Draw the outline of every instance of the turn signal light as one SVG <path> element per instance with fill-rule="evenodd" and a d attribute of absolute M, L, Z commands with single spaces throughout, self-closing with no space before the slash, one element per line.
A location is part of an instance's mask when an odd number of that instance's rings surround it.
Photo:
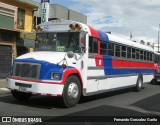
<path fill-rule="evenodd" d="M 78 24 L 76 24 L 75 27 L 77 30 L 81 30 L 81 26 Z"/>
<path fill-rule="evenodd" d="M 70 24 L 69 26 L 71 30 L 75 30 L 75 28 L 73 24 Z"/>
<path fill-rule="evenodd" d="M 34 29 L 37 31 L 44 31 L 42 30 L 44 29 L 39 26 L 38 26 Z"/>
<path fill-rule="evenodd" d="M 75 26 L 72 24 L 69 25 L 71 31 L 72 30 L 81 30 L 82 27 L 78 24 L 75 24 Z"/>

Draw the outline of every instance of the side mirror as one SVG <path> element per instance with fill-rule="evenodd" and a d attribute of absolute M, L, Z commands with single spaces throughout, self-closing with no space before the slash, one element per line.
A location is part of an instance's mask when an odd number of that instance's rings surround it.
<path fill-rule="evenodd" d="M 85 53 L 86 52 L 86 48 L 85 47 L 81 47 L 81 52 Z"/>
<path fill-rule="evenodd" d="M 75 54 L 74 55 L 73 51 L 69 51 L 68 53 L 67 51 L 67 55 L 69 58 L 73 58 Z"/>

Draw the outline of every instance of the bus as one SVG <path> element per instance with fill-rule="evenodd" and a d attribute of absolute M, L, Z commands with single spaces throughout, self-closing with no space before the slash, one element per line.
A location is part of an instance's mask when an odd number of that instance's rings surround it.
<path fill-rule="evenodd" d="M 152 48 L 120 37 L 97 30 L 85 24 L 73 21 L 65 20 L 54 20 L 47 22 L 43 23 L 37 26 L 36 30 L 36 34 L 35 47 L 34 52 L 28 53 L 20 56 L 16 58 L 13 62 L 13 66 L 11 73 L 7 79 L 7 85 L 11 92 L 14 97 L 19 100 L 23 100 L 28 99 L 33 95 L 56 96 L 60 97 L 65 107 L 72 107 L 76 105 L 79 101 L 81 96 L 88 96 L 116 90 L 130 87 L 134 87 L 135 91 L 140 91 L 143 87 L 143 83 L 149 82 L 153 79 L 154 69 L 154 62 L 153 58 L 154 52 Z"/>
<path fill-rule="evenodd" d="M 160 53 L 154 52 L 155 56 L 154 54 L 154 77 L 151 82 L 151 84 L 158 84 L 156 83 L 160 82 Z"/>

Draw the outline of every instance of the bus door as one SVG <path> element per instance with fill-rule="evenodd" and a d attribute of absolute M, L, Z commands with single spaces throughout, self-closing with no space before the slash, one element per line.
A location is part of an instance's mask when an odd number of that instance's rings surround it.
<path fill-rule="evenodd" d="M 88 93 L 97 91 L 98 89 L 98 82 L 99 82 L 97 78 L 98 75 L 96 63 L 97 61 L 96 57 L 98 53 L 98 39 L 96 38 L 94 38 L 90 36 L 89 39 L 89 46 L 88 50 L 89 48 L 88 60 L 87 65 L 88 65 L 87 80 L 87 91 Z M 101 64 L 100 60 L 99 61 Z"/>

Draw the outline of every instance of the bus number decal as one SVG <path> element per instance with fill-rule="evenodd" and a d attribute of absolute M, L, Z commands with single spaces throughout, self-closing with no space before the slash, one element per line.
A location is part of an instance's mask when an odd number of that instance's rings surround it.
<path fill-rule="evenodd" d="M 96 58 L 96 67 L 103 67 L 104 66 L 103 59 L 99 58 Z"/>

